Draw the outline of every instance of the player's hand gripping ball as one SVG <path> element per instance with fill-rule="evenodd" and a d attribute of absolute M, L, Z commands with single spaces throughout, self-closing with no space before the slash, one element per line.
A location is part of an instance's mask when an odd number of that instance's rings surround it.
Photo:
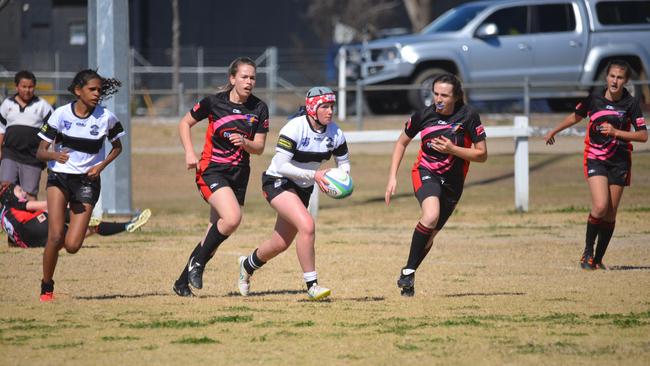
<path fill-rule="evenodd" d="M 349 174 L 342 170 L 337 168 L 332 168 L 327 171 L 324 175 L 324 179 L 328 184 L 328 189 L 326 193 L 328 196 L 337 199 L 341 199 L 347 197 L 352 194 L 354 188 L 352 179 Z"/>

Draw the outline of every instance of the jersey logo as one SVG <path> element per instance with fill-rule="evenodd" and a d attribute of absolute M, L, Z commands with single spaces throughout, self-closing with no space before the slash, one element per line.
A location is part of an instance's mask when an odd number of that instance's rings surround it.
<path fill-rule="evenodd" d="M 234 113 L 239 114 L 243 113 L 238 109 L 234 108 L 232 111 Z"/>
<path fill-rule="evenodd" d="M 264 121 L 262 125 L 264 129 L 265 128 L 268 129 L 269 127 L 269 121 L 268 119 Z"/>
<path fill-rule="evenodd" d="M 200 103 L 197 103 L 193 106 L 192 111 L 197 112 L 200 107 Z"/>
<path fill-rule="evenodd" d="M 258 116 L 251 114 L 247 114 L 245 115 L 247 120 L 250 124 L 253 124 L 259 121 Z"/>
<path fill-rule="evenodd" d="M 612 107 L 614 106 L 608 105 L 606 107 L 607 110 L 613 110 L 616 108 Z"/>
<path fill-rule="evenodd" d="M 99 134 L 99 126 L 95 125 L 91 125 L 90 130 L 91 128 L 90 134 L 94 136 L 100 135 Z"/>
<path fill-rule="evenodd" d="M 308 146 L 310 142 L 310 138 L 309 137 L 306 137 L 302 138 L 301 142 L 301 146 Z"/>
<path fill-rule="evenodd" d="M 40 128 L 41 132 L 46 133 L 48 131 L 49 125 L 46 123 L 44 123 L 41 128 L 41 130 Z"/>
<path fill-rule="evenodd" d="M 42 213 L 37 216 L 37 221 L 38 219 L 39 223 L 42 223 L 48 218 Z"/>
<path fill-rule="evenodd" d="M 274 188 L 278 188 L 279 187 L 282 185 L 282 180 L 280 179 L 276 179 L 274 183 Z"/>
<path fill-rule="evenodd" d="M 479 135 L 485 134 L 484 126 L 480 125 L 476 127 L 476 134 Z"/>
<path fill-rule="evenodd" d="M 72 124 L 72 122 L 68 121 L 63 120 L 65 121 L 63 121 L 64 127 L 67 131 L 68 130 L 71 128 Z"/>
<path fill-rule="evenodd" d="M 332 149 L 334 148 L 333 143 L 333 142 L 332 138 L 328 137 L 326 139 L 326 147 L 329 149 L 327 150 Z"/>

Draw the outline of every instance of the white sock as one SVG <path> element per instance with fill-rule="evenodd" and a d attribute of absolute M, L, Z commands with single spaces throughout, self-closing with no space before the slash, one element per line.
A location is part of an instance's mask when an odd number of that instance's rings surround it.
<path fill-rule="evenodd" d="M 311 271 L 313 272 L 307 272 L 303 273 L 303 277 L 305 282 L 316 281 L 317 279 L 317 272 L 315 271 Z"/>

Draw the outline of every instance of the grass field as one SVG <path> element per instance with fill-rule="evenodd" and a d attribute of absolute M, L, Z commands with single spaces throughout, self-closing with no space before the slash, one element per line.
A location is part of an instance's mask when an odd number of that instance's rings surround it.
<path fill-rule="evenodd" d="M 531 156 L 531 211 L 523 215 L 513 210 L 512 155 L 491 155 L 487 163 L 471 165 L 464 197 L 417 274 L 415 298 L 401 298 L 394 282 L 408 255 L 409 241 L 420 211 L 410 189 L 409 170 L 415 155 L 411 150 L 403 162 L 398 195 L 389 209 L 382 201 L 391 148 L 366 150 L 358 145 L 351 146 L 356 191 L 349 199 L 337 201 L 322 197 L 317 226 L 317 267 L 321 283 L 334 291 L 329 301 L 316 303 L 306 301 L 302 276 L 293 248 L 273 260 L 253 277 L 251 297 L 241 298 L 236 291 L 237 257 L 249 252 L 269 234 L 276 216 L 261 196 L 259 175 L 272 155 L 255 156 L 242 226 L 220 249 L 204 274 L 205 285 L 196 298 L 178 298 L 170 287 L 205 228 L 208 209 L 196 191 L 192 174 L 184 170 L 174 124 L 133 124 L 133 206 L 153 209 L 153 219 L 139 232 L 111 237 L 90 237 L 77 255 L 62 254 L 55 276 L 57 301 L 45 305 L 38 302 L 42 251 L 0 247 L 0 365 L 37 364 L 255 364 L 276 365 L 299 364 L 600 364 L 647 365 L 650 355 L 650 153 L 635 151 L 633 183 L 625 192 L 614 236 L 605 260 L 613 271 L 582 272 L 577 263 L 582 250 L 590 196 L 583 178 L 580 151 L 563 154 L 535 154 Z M 202 141 L 201 133 L 196 131 L 195 143 Z M 275 136 L 269 136 L 268 147 L 275 143 Z"/>

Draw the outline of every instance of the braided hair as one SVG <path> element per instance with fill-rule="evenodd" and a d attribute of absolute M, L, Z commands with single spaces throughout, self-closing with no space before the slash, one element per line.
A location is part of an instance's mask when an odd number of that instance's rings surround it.
<path fill-rule="evenodd" d="M 101 82 L 100 101 L 109 99 L 114 94 L 118 92 L 119 88 L 122 84 L 120 81 L 114 78 L 103 78 L 96 70 L 86 69 L 78 72 L 73 79 L 67 90 L 76 96 L 75 91 L 76 88 L 83 88 L 91 79 L 99 79 Z"/>

